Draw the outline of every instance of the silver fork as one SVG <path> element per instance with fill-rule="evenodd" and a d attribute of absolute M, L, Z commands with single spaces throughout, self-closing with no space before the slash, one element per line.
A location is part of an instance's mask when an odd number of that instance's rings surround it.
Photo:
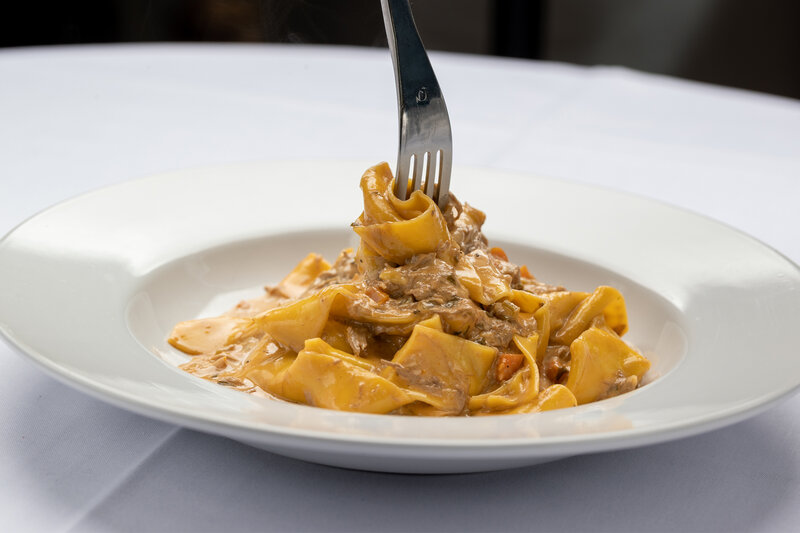
<path fill-rule="evenodd" d="M 401 199 L 407 199 L 409 176 L 412 180 L 411 191 L 421 190 L 436 201 L 441 209 L 447 204 L 452 162 L 452 137 L 449 117 L 444 99 L 435 75 L 417 30 L 408 0 L 381 0 L 385 27 L 394 67 L 398 98 L 399 126 L 399 149 L 395 177 L 395 194 Z"/>

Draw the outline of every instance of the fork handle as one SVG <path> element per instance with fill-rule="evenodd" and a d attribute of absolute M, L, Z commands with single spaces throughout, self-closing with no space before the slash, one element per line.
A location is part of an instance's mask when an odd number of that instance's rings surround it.
<path fill-rule="evenodd" d="M 400 137 L 400 147 L 404 146 L 410 122 L 413 128 L 414 121 L 407 121 L 408 114 L 434 101 L 443 102 L 441 91 L 432 67 L 416 27 L 410 5 L 408 0 L 381 0 L 385 28 L 393 62 L 397 90 Z M 401 155 L 397 164 L 395 180 L 395 194 L 403 200 L 406 196 L 408 186 L 409 164 Z"/>

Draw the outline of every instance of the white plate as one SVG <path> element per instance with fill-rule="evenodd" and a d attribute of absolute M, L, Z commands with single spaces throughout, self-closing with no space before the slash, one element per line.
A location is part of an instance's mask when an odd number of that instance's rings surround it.
<path fill-rule="evenodd" d="M 167 346 L 166 336 L 176 321 L 221 312 L 243 297 L 258 295 L 263 284 L 279 280 L 303 255 L 314 250 L 331 257 L 354 241 L 348 226 L 360 212 L 359 177 L 369 163 L 320 161 L 253 164 L 175 172 L 103 189 L 57 205 L 23 223 L 0 242 L 0 330 L 16 348 L 62 380 L 111 403 L 153 417 L 232 438 L 285 455 L 326 464 L 371 470 L 413 472 L 467 472 L 527 465 L 576 454 L 640 446 L 704 432 L 749 417 L 799 388 L 800 365 L 795 338 L 800 306 L 800 273 L 796 265 L 761 243 L 717 222 L 645 199 L 564 182 L 487 170 L 457 169 L 453 181 L 457 195 L 487 212 L 486 235 L 542 279 L 585 291 L 606 283 L 620 288 L 628 301 L 631 329 L 628 338 L 652 359 L 651 383 L 630 394 L 576 408 L 531 415 L 436 419 L 343 413 L 254 397 L 190 376 L 174 366 L 186 357 Z"/>

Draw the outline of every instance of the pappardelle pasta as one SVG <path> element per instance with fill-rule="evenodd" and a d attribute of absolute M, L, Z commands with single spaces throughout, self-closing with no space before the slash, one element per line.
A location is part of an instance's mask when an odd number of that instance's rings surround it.
<path fill-rule="evenodd" d="M 193 358 L 181 367 L 192 374 L 244 391 L 323 408 L 369 413 L 440 416 L 530 413 L 574 406 L 608 398 L 637 388 L 651 363 L 620 337 L 629 329 L 624 298 L 617 289 L 603 285 L 590 292 L 571 291 L 539 281 L 526 268 L 512 264 L 502 249 L 490 247 L 481 230 L 486 215 L 451 195 L 444 211 L 419 190 L 403 201 L 392 193 L 393 177 L 386 162 L 367 170 L 360 181 L 365 209 L 352 226 L 360 239 L 358 250 L 345 249 L 332 264 L 311 252 L 278 285 L 266 287 L 264 296 L 242 302 L 223 316 L 185 321 L 175 325 L 168 342 Z"/>

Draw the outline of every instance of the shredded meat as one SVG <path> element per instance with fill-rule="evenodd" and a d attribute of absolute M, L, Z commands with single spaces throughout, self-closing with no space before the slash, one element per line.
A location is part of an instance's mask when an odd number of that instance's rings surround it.
<path fill-rule="evenodd" d="M 450 192 L 448 204 L 443 212 L 443 214 L 453 241 L 459 246 L 464 253 L 469 253 L 477 249 L 484 250 L 488 248 L 488 241 L 481 231 L 481 227 L 485 221 L 485 214 L 465 203 L 463 204 Z"/>
<path fill-rule="evenodd" d="M 395 309 L 405 311 L 412 310 L 422 318 L 439 315 L 447 332 L 489 346 L 504 348 L 511 344 L 514 335 L 529 335 L 535 328 L 535 319 L 521 317 L 517 306 L 510 302 L 497 303 L 484 307 L 470 299 L 468 291 L 456 278 L 453 266 L 439 259 L 433 253 L 413 257 L 406 265 L 398 267 L 386 267 L 375 282 L 389 295 L 390 299 L 381 306 L 382 310 Z M 371 326 L 376 333 L 393 331 L 380 325 Z"/>
<path fill-rule="evenodd" d="M 348 326 L 346 329 L 346 339 L 354 354 L 360 356 L 365 350 L 368 344 L 368 339 L 369 333 L 366 328 L 357 326 Z"/>
<path fill-rule="evenodd" d="M 561 286 L 548 284 L 537 280 L 533 278 L 521 278 L 521 288 L 526 291 L 535 294 L 542 294 L 566 290 Z"/>
<path fill-rule="evenodd" d="M 524 289 L 524 288 L 520 275 L 520 267 L 508 261 L 490 254 L 489 258 L 492 264 L 505 279 L 511 288 L 516 289 Z"/>
<path fill-rule="evenodd" d="M 337 284 L 352 282 L 358 273 L 355 258 L 353 251 L 348 249 L 343 251 L 337 258 L 331 268 L 321 273 L 305 291 L 301 296 L 301 298 L 315 293 L 326 287 Z"/>
<path fill-rule="evenodd" d="M 441 318 L 445 331 L 478 343 L 502 349 L 508 348 L 513 342 L 513 335 L 529 336 L 536 328 L 535 318 L 521 316 L 518 307 L 507 300 L 484 306 L 472 300 L 467 289 L 457 278 L 454 257 L 488 257 L 489 262 L 511 288 L 538 293 L 561 289 L 521 276 L 519 267 L 500 256 L 489 253 L 487 241 L 481 230 L 486 216 L 480 211 L 460 202 L 451 193 L 449 203 L 443 212 L 453 243 L 435 252 L 416 255 L 402 265 L 388 264 L 367 279 L 359 278 L 355 254 L 351 251 L 343 252 L 330 269 L 320 274 L 302 296 L 313 294 L 330 285 L 360 281 L 367 294 L 388 295 L 388 299 L 370 297 L 350 303 L 362 314 L 372 312 L 412 312 L 421 320 L 437 314 Z M 404 326 L 367 323 L 360 323 L 348 328 L 347 340 L 357 355 L 366 349 L 367 338 L 385 335 L 407 335 L 411 332 Z"/>
<path fill-rule="evenodd" d="M 544 387 L 563 381 L 569 372 L 571 355 L 568 346 L 548 346 L 542 363 L 543 373 L 540 377 L 540 381 Z"/>
<path fill-rule="evenodd" d="M 384 289 L 392 298 L 401 298 L 405 295 L 411 295 L 415 301 L 428 301 L 436 305 L 440 305 L 458 298 L 468 298 L 469 294 L 466 289 L 457 282 L 454 266 L 436 257 L 433 253 L 416 255 L 407 264 L 397 267 L 386 267 L 380 274 L 378 278 Z"/>

